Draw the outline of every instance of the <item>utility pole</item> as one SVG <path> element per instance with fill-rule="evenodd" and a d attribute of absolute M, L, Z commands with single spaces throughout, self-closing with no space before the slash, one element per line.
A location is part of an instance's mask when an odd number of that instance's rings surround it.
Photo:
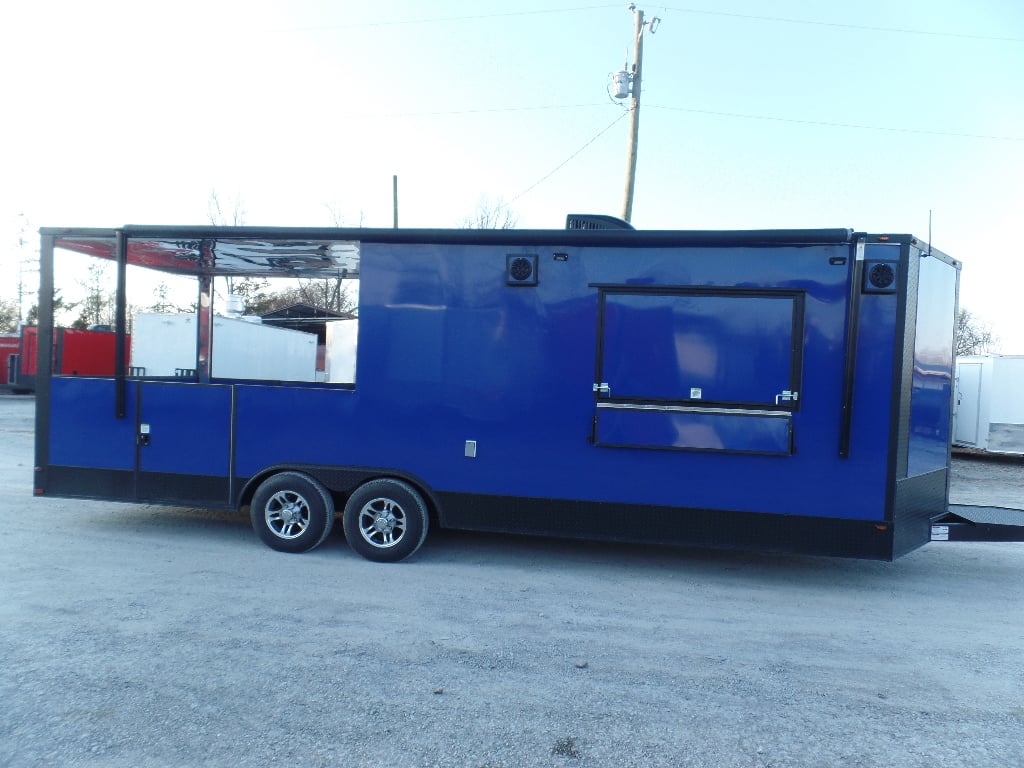
<path fill-rule="evenodd" d="M 19 233 L 18 244 L 18 271 L 17 294 L 18 315 L 17 320 L 19 330 L 23 321 L 23 313 L 22 309 L 23 305 L 24 286 L 23 275 L 23 250 L 25 243 L 23 232 Z"/>
<path fill-rule="evenodd" d="M 17 287 L 18 319 L 18 327 L 21 327 L 23 320 L 24 278 L 25 260 L 24 249 L 27 244 L 26 235 L 29 226 L 27 218 L 23 212 L 18 214 L 20 220 L 18 240 L 18 253 L 17 257 L 18 277 Z"/>
<path fill-rule="evenodd" d="M 622 220 L 631 221 L 634 192 L 637 157 L 639 116 L 642 74 L 643 34 L 646 26 L 653 35 L 660 20 L 658 17 L 654 17 L 648 22 L 644 22 L 644 12 L 632 3 L 628 7 L 634 14 L 634 64 L 627 76 L 631 86 L 630 122 L 628 144 L 628 155 L 626 181 L 622 215 Z"/>
<path fill-rule="evenodd" d="M 398 229 L 398 178 L 397 174 L 393 174 L 393 228 Z"/>

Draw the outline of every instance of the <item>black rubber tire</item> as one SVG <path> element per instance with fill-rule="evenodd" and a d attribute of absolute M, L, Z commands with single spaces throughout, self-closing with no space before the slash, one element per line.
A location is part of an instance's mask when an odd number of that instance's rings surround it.
<path fill-rule="evenodd" d="M 261 483 L 253 496 L 250 514 L 253 527 L 260 539 L 271 548 L 282 552 L 299 553 L 314 549 L 327 539 L 334 523 L 335 509 L 332 497 L 324 487 L 312 477 L 298 472 L 287 471 L 273 475 Z"/>
<path fill-rule="evenodd" d="M 346 539 L 353 550 L 367 559 L 378 562 L 396 562 L 407 558 L 419 549 L 427 535 L 429 524 L 429 516 L 427 506 L 419 492 L 411 485 L 401 480 L 386 478 L 380 478 L 363 483 L 348 499 L 343 514 L 343 523 Z"/>

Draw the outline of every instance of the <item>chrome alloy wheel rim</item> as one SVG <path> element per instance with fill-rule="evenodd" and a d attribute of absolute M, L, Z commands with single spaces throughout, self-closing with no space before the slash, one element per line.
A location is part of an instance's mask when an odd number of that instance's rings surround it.
<path fill-rule="evenodd" d="M 294 539 L 302 535 L 307 529 L 310 523 L 310 505 L 302 495 L 292 491 L 279 491 L 270 498 L 265 507 L 265 518 L 268 528 L 277 536 L 283 539 Z"/>
<path fill-rule="evenodd" d="M 360 533 L 365 541 L 376 548 L 389 548 L 399 543 L 405 535 L 406 527 L 406 514 L 400 505 L 392 499 L 384 498 L 377 498 L 366 503 L 360 510 L 358 520 Z"/>

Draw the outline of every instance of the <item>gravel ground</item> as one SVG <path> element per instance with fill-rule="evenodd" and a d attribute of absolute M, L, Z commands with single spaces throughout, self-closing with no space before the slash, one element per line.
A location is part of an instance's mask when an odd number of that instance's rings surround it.
<path fill-rule="evenodd" d="M 371 564 L 348 550 L 338 531 L 320 550 L 299 556 L 276 553 L 257 542 L 245 515 L 31 497 L 31 399 L 0 397 L 0 515 L 8 524 L 0 546 L 0 766 L 455 766 L 467 768 L 681 766 L 780 768 L 787 766 L 1024 767 L 1024 544 L 934 543 L 893 563 L 622 546 L 456 533 L 434 533 L 413 561 L 392 566 Z M 967 503 L 1024 503 L 1024 466 L 957 460 L 952 500 Z"/>
<path fill-rule="evenodd" d="M 989 459 L 967 456 L 958 456 L 954 458 L 950 494 L 950 502 L 954 504 L 969 504 L 999 506 L 1017 509 L 1024 508 L 1024 460 L 1017 457 L 997 457 Z"/>

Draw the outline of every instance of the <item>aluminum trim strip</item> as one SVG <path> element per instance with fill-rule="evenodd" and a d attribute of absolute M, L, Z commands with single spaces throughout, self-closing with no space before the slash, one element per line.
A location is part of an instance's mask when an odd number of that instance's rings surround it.
<path fill-rule="evenodd" d="M 734 409 L 714 407 L 683 406 L 640 405 L 634 404 L 601 402 L 596 405 L 597 409 L 613 409 L 643 411 L 678 412 L 696 413 L 716 415 L 731 415 L 754 416 L 785 418 L 791 418 L 792 414 L 788 411 L 777 411 L 746 409 Z"/>

